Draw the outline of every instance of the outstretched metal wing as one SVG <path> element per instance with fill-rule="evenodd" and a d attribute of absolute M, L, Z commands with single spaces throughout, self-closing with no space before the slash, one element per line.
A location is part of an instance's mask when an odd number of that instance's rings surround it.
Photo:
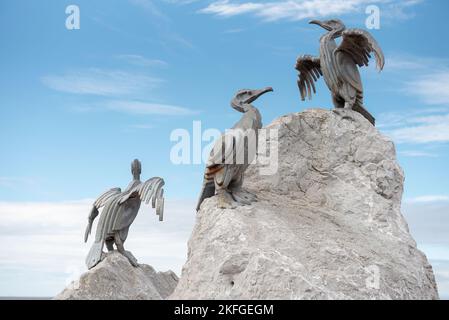
<path fill-rule="evenodd" d="M 315 82 L 323 75 L 322 73 L 320 59 L 316 57 L 309 55 L 305 55 L 298 58 L 295 69 L 299 72 L 297 84 L 301 95 L 302 102 L 303 100 L 304 102 L 307 96 L 310 100 L 312 97 L 312 89 L 314 94 L 316 91 Z"/>
<path fill-rule="evenodd" d="M 377 42 L 370 33 L 364 30 L 360 29 L 346 29 L 342 34 L 342 41 L 340 45 L 335 52 L 343 52 L 350 55 L 356 64 L 361 67 L 368 66 L 369 60 L 371 57 L 371 53 L 374 53 L 376 60 L 377 68 L 380 72 L 382 70 L 385 64 L 385 60 L 383 52 Z"/>
<path fill-rule="evenodd" d="M 106 203 L 117 195 L 121 193 L 121 189 L 119 188 L 113 188 L 109 190 L 101 195 L 94 203 L 94 207 L 95 207 L 98 209 L 104 206 Z"/>
<path fill-rule="evenodd" d="M 139 197 L 140 201 L 147 204 L 151 203 L 153 208 L 156 208 L 156 213 L 159 217 L 159 221 L 163 221 L 164 203 L 164 192 L 163 187 L 165 183 L 163 179 L 158 177 L 154 177 L 138 185 L 129 191 L 129 193 L 123 197 L 119 202 L 120 205 L 130 198 L 135 197 Z"/>
<path fill-rule="evenodd" d="M 99 209 L 105 205 L 108 201 L 116 197 L 121 194 L 121 189 L 119 188 L 113 188 L 100 195 L 100 196 L 94 203 L 91 211 L 88 217 L 88 224 L 86 228 L 84 238 L 84 240 L 86 243 L 91 232 L 93 222 L 98 215 L 99 213 L 98 209 Z"/>
<path fill-rule="evenodd" d="M 347 29 L 342 34 L 342 41 L 339 47 L 335 51 L 335 55 L 338 62 L 337 65 L 340 71 L 341 76 L 355 88 L 361 91 L 363 90 L 361 80 L 356 65 L 360 67 L 367 66 L 369 65 L 369 60 L 371 57 L 371 53 L 374 53 L 377 68 L 379 71 L 383 70 L 385 63 L 385 58 L 382 50 L 375 39 L 374 39 L 370 33 L 361 29 Z"/>

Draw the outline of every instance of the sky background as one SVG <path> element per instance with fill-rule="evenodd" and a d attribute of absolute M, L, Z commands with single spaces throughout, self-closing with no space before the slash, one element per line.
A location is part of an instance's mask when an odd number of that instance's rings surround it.
<path fill-rule="evenodd" d="M 449 298 L 449 117 L 449 43 L 447 33 L 449 2 L 445 0 L 298 0 L 245 1 L 145 0 L 99 1 L 6 0 L 0 2 L 0 241 L 0 296 L 53 296 L 85 270 L 84 257 L 90 247 L 81 243 L 87 216 L 93 199 L 111 187 L 125 187 L 131 178 L 130 163 L 136 157 L 143 163 L 142 179 L 161 175 L 166 181 L 166 221 L 159 223 L 152 210 L 142 209 L 132 228 L 126 245 L 142 263 L 152 264 L 158 270 L 172 269 L 179 274 L 187 253 L 187 243 L 195 218 L 194 205 L 202 182 L 203 164 L 177 166 L 170 162 L 171 132 L 179 127 L 192 132 L 193 121 L 201 121 L 203 130 L 211 128 L 223 130 L 233 125 L 241 116 L 229 107 L 229 101 L 237 89 L 273 86 L 275 93 L 263 97 L 259 104 L 265 125 L 282 115 L 314 107 L 331 108 L 332 104 L 329 93 L 322 80 L 312 101 L 301 102 L 296 84 L 295 60 L 299 54 L 317 54 L 322 29 L 307 24 L 308 20 L 339 17 L 350 27 L 365 28 L 365 7 L 375 3 L 381 10 L 380 30 L 370 30 L 386 54 L 386 69 L 380 74 L 375 71 L 374 62 L 362 72 L 366 94 L 365 104 L 378 121 L 378 129 L 395 141 L 399 160 L 406 176 L 403 210 L 418 245 L 426 253 L 434 268 L 442 298 Z M 67 5 L 76 4 L 80 9 L 80 30 L 68 30 L 65 25 Z"/>

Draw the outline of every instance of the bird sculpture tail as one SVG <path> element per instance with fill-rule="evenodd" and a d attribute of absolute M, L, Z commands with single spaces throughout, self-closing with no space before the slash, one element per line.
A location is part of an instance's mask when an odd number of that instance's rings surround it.
<path fill-rule="evenodd" d="M 376 122 L 374 117 L 367 111 L 368 110 L 361 105 L 357 104 L 355 106 L 354 104 L 353 110 L 359 113 L 363 116 L 364 116 L 374 127 Z"/>
<path fill-rule="evenodd" d="M 103 250 L 104 242 L 102 239 L 101 241 L 97 242 L 94 243 L 91 248 L 87 256 L 85 261 L 88 268 L 89 269 L 93 268 L 96 265 L 101 261 L 102 254 Z"/>
<path fill-rule="evenodd" d="M 196 209 L 198 212 L 200 209 L 200 207 L 203 201 L 208 198 L 213 197 L 215 194 L 215 185 L 213 180 L 211 181 L 205 181 L 200 195 Z"/>

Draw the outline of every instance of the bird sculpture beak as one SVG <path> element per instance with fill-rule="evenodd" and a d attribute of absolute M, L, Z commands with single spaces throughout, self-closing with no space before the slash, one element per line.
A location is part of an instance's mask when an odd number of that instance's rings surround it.
<path fill-rule="evenodd" d="M 325 24 L 321 21 L 317 20 L 313 20 L 308 23 L 310 24 L 314 24 L 319 26 L 329 31 L 333 30 L 332 29 L 331 27 Z"/>
<path fill-rule="evenodd" d="M 254 90 L 252 96 L 245 102 L 247 103 L 251 103 L 258 99 L 258 98 L 264 94 L 269 92 L 273 92 L 273 88 L 271 87 L 266 87 L 266 88 L 259 90 Z"/>

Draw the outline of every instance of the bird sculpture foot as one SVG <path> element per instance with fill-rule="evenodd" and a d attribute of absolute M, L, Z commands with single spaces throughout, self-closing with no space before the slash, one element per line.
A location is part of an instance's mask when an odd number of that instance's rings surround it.
<path fill-rule="evenodd" d="M 257 201 L 257 197 L 256 195 L 244 190 L 240 189 L 238 190 L 234 190 L 232 193 L 232 195 L 236 202 L 243 205 L 249 205 L 255 201 Z"/>
<path fill-rule="evenodd" d="M 234 200 L 234 199 L 230 193 L 224 190 L 223 191 L 217 193 L 218 199 L 218 207 L 222 209 L 232 209 L 236 208 L 236 206 Z"/>
<path fill-rule="evenodd" d="M 346 102 L 344 106 L 344 109 L 347 110 L 353 110 L 353 105 L 349 103 Z"/>
<path fill-rule="evenodd" d="M 140 266 L 139 265 L 137 260 L 130 251 L 125 251 L 123 254 L 129 261 L 130 262 L 132 266 L 136 267 Z"/>

